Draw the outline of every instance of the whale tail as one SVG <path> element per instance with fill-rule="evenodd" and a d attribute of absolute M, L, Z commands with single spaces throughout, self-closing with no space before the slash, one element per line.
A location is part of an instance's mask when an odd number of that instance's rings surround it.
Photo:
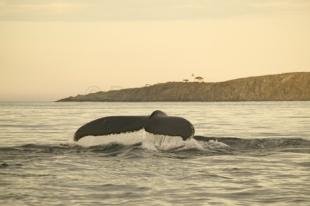
<path fill-rule="evenodd" d="M 97 119 L 85 124 L 78 129 L 75 133 L 74 137 L 74 141 L 77 141 L 82 138 L 86 136 L 94 136 L 116 134 L 138 131 L 144 128 L 148 132 L 155 134 L 173 136 L 180 136 L 184 140 L 188 139 L 194 135 L 194 128 L 192 124 L 187 120 L 183 118 L 179 117 L 167 116 L 163 111 L 156 110 L 149 116 L 110 116 Z"/>

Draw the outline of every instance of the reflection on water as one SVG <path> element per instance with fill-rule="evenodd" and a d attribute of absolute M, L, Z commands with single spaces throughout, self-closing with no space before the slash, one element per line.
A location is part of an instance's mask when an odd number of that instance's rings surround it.
<path fill-rule="evenodd" d="M 308 205 L 310 201 L 310 102 L 225 102 L 221 103 L 0 103 L 0 205 L 68 205 L 96 205 L 100 204 L 145 205 L 260 205 L 268 204 L 277 205 Z M 159 108 L 170 115 L 184 116 L 194 124 L 197 138 L 184 142 L 176 138 L 149 135 L 144 132 L 109 137 L 87 138 L 77 145 L 72 142 L 73 133 L 80 125 L 99 117 L 111 115 L 146 115 Z M 112 141 L 115 137 L 118 141 Z"/>

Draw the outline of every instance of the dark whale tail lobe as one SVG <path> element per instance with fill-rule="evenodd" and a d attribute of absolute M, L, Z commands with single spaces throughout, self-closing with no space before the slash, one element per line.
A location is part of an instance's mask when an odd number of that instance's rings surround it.
<path fill-rule="evenodd" d="M 77 141 L 83 137 L 88 136 L 97 136 L 104 135 L 117 134 L 129 132 L 132 132 L 140 130 L 144 127 L 145 121 L 149 118 L 146 116 L 107 116 L 109 117 L 105 117 L 97 119 L 86 124 L 79 128 L 75 133 L 74 137 L 74 141 Z"/>
<path fill-rule="evenodd" d="M 138 131 L 144 128 L 148 132 L 159 135 L 180 136 L 184 140 L 188 139 L 194 135 L 194 128 L 192 124 L 187 120 L 181 117 L 177 117 L 167 116 L 163 111 L 156 110 L 149 116 L 112 116 L 100 118 L 90 122 L 84 125 L 78 129 L 75 133 L 74 137 L 74 141 L 77 141 L 82 138 L 86 136 L 94 136 L 116 134 Z"/>
<path fill-rule="evenodd" d="M 151 115 L 144 128 L 148 132 L 155 134 L 162 135 L 174 136 L 178 136 L 182 137 L 183 141 L 193 136 L 195 131 L 193 125 L 187 120 L 183 118 L 179 117 L 171 116 L 167 116 L 164 112 L 157 110 L 156 109 Z"/>

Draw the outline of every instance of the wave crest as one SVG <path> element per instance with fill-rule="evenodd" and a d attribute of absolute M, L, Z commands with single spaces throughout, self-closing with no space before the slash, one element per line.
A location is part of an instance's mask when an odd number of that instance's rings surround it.
<path fill-rule="evenodd" d="M 80 153 L 101 153 L 109 156 L 124 155 L 133 156 L 141 154 L 140 152 L 155 153 L 161 152 L 178 153 L 184 153 L 212 155 L 250 153 L 261 153 L 264 151 L 278 151 L 306 153 L 310 153 L 310 141 L 299 138 L 271 138 L 245 139 L 230 137 L 216 137 L 196 136 L 185 141 L 184 141 L 179 137 L 175 137 L 159 135 L 155 135 L 142 131 L 137 132 L 118 135 L 113 135 L 102 137 L 91 137 L 83 138 L 78 144 L 74 143 L 64 144 L 47 144 L 43 145 L 37 144 L 28 144 L 19 146 L 5 147 L 0 147 L 0 154 L 27 154 L 48 153 L 57 154 Z"/>

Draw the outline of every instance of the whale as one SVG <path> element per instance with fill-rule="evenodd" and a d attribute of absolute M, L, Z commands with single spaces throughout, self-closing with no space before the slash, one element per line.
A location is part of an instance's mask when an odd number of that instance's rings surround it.
<path fill-rule="evenodd" d="M 148 132 L 156 135 L 177 136 L 185 140 L 186 140 L 194 136 L 195 130 L 193 125 L 187 120 L 181 117 L 173 116 L 169 116 L 161 110 L 157 110 L 146 116 L 109 116 L 100 118 L 89 122 L 78 128 L 74 135 L 74 141 L 78 141 L 82 138 L 88 136 L 101 136 L 114 134 L 118 134 L 130 132 L 134 132 L 143 129 Z"/>

